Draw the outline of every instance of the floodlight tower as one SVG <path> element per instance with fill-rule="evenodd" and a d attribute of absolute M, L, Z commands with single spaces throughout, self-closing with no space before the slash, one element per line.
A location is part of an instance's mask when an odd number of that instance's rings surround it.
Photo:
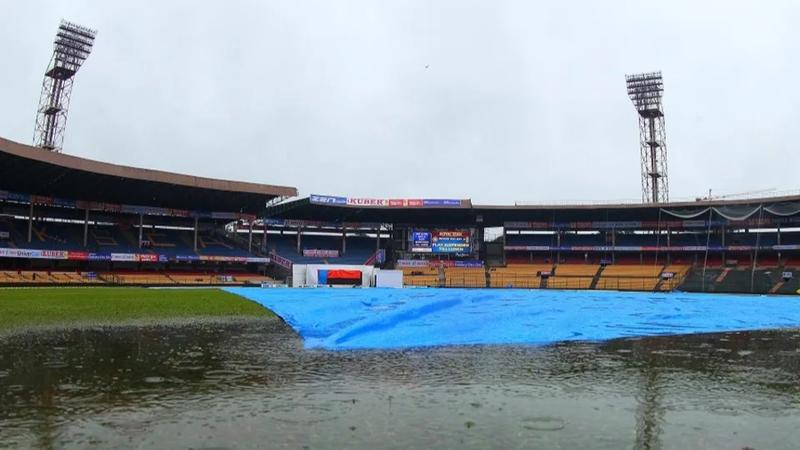
<path fill-rule="evenodd" d="M 660 71 L 656 72 L 626 75 L 627 92 L 639 115 L 642 188 L 642 200 L 646 203 L 660 203 L 669 201 L 669 186 L 667 172 L 667 154 L 664 115 L 662 107 L 663 79 Z"/>
<path fill-rule="evenodd" d="M 61 152 L 64 137 L 64 133 L 74 76 L 91 52 L 97 31 L 73 23 L 62 20 L 59 26 L 54 43 L 53 55 L 45 73 L 37 114 L 34 136 L 34 145 L 55 152 Z"/>

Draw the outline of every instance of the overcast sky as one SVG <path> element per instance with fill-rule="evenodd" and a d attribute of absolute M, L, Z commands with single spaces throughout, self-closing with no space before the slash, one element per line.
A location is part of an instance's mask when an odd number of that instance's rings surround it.
<path fill-rule="evenodd" d="M 641 198 L 637 117 L 625 91 L 625 73 L 663 70 L 669 171 L 672 199 L 697 196 L 709 190 L 732 193 L 769 188 L 798 189 L 800 103 L 800 4 L 796 1 L 470 1 L 140 1 L 0 1 L 0 136 L 30 144 L 41 83 L 59 20 L 64 18 L 99 30 L 95 48 L 76 78 L 64 146 L 65 153 L 110 162 L 213 177 L 295 186 L 303 193 L 380 197 L 472 198 L 477 203 L 496 203 L 636 199 Z"/>

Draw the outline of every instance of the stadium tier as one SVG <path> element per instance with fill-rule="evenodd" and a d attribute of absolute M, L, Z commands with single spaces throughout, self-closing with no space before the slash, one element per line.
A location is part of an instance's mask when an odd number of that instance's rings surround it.
<path fill-rule="evenodd" d="M 7 284 L 178 284 L 237 284 L 271 281 L 265 243 L 250 236 L 244 241 L 226 229 L 231 222 L 253 223 L 268 202 L 297 194 L 294 188 L 221 180 L 115 165 L 47 151 L 0 139 L 0 283 Z"/>
<path fill-rule="evenodd" d="M 376 253 L 376 238 L 347 236 L 343 242 L 341 235 L 300 234 L 300 243 L 299 248 L 297 234 L 292 236 L 282 235 L 270 235 L 268 239 L 268 247 L 272 253 L 288 259 L 293 263 L 306 264 L 340 264 L 363 265 Z"/>
<path fill-rule="evenodd" d="M 88 229 L 86 246 L 83 245 L 84 225 L 54 222 L 38 221 L 31 224 L 31 241 L 27 240 L 28 221 L 0 218 L 0 246 L 9 249 L 23 249 L 93 253 L 98 258 L 110 254 L 120 255 L 124 254 L 155 255 L 167 260 L 188 260 L 193 257 L 208 256 L 233 257 L 245 258 L 252 255 L 246 249 L 238 248 L 237 244 L 212 231 L 204 231 L 197 234 L 197 247 L 195 251 L 193 231 L 159 228 L 154 225 L 143 228 L 141 246 L 139 244 L 138 225 L 123 223 L 97 225 L 93 223 Z"/>
<path fill-rule="evenodd" d="M 313 195 L 266 208 L 267 220 L 300 228 L 359 222 L 383 225 L 387 239 L 379 245 L 386 255 L 385 266 L 402 269 L 405 285 L 435 287 L 499 287 L 638 290 L 695 289 L 692 279 L 704 271 L 728 270 L 735 273 L 728 282 L 724 276 L 701 285 L 701 289 L 734 292 L 792 292 L 794 274 L 800 260 L 800 196 L 792 196 L 729 201 L 711 200 L 653 205 L 640 204 L 596 205 L 481 206 L 464 199 L 401 199 L 355 198 L 321 195 Z M 278 250 L 299 261 L 295 237 Z M 732 282 L 749 270 L 753 278 L 763 277 L 762 282 Z"/>
<path fill-rule="evenodd" d="M 670 290 L 677 289 L 724 292 L 797 293 L 796 269 L 800 266 L 800 196 L 729 200 L 707 200 L 663 204 L 483 206 L 466 199 L 427 198 L 407 199 L 359 198 L 319 195 L 289 200 L 298 193 L 294 188 L 211 179 L 115 165 L 49 152 L 0 139 L 0 268 L 6 283 L 147 283 L 151 284 L 226 283 L 252 276 L 262 280 L 289 279 L 294 264 L 371 265 L 402 270 L 407 286 L 554 289 Z"/>

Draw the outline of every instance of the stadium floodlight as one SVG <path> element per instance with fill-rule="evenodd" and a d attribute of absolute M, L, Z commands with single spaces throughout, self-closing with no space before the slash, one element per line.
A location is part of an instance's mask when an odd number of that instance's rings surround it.
<path fill-rule="evenodd" d="M 662 97 L 664 89 L 661 71 L 655 72 L 626 75 L 626 82 L 628 95 L 637 111 L 639 116 L 642 189 L 642 200 L 646 203 L 669 202 L 669 188 L 667 172 L 667 154 L 664 115 L 662 105 Z"/>
<path fill-rule="evenodd" d="M 91 52 L 97 32 L 91 29 L 67 21 L 61 20 L 54 42 L 54 51 L 45 73 L 37 114 L 34 136 L 34 145 L 51 151 L 60 152 L 62 148 L 67 114 L 74 77 Z"/>

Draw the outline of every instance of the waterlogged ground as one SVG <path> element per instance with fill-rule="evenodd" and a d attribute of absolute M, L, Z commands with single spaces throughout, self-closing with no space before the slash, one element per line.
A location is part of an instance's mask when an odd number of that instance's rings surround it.
<path fill-rule="evenodd" d="M 796 449 L 800 438 L 800 331 L 754 332 L 616 340 L 604 344 L 572 343 L 547 346 L 490 346 L 427 348 L 419 350 L 332 352 L 304 349 L 296 335 L 278 319 L 163 327 L 113 328 L 30 334 L 0 338 L 0 448 L 208 448 L 311 448 L 399 448 L 726 449 Z"/>

